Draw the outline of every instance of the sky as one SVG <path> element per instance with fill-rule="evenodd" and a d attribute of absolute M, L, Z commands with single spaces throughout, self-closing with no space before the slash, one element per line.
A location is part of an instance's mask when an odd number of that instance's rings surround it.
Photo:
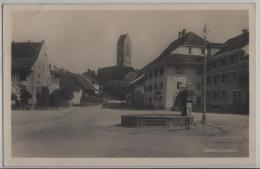
<path fill-rule="evenodd" d="M 217 10 L 205 11 L 183 11 L 179 10 L 157 11 L 92 11 L 86 10 L 76 11 L 60 11 L 36 11 L 14 11 L 12 20 L 13 28 L 12 33 L 13 41 L 20 42 L 29 40 L 34 42 L 45 40 L 50 63 L 71 71 L 79 73 L 85 72 L 88 69 L 96 70 L 99 68 L 116 65 L 117 49 L 117 42 L 120 35 L 127 33 L 129 34 L 132 46 L 132 53 L 131 60 L 133 68 L 141 68 L 160 55 L 161 52 L 173 41 L 178 38 L 178 32 L 184 29 L 200 35 L 204 24 L 209 28 L 208 41 L 222 43 L 231 38 L 240 34 L 243 29 L 248 29 L 249 24 L 247 11 L 221 11 Z"/>

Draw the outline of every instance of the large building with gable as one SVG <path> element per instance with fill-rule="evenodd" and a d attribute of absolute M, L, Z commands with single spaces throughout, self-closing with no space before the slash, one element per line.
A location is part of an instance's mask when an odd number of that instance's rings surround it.
<path fill-rule="evenodd" d="M 12 60 L 11 71 L 12 81 L 11 92 L 17 96 L 19 100 L 22 91 L 25 90 L 29 92 L 33 96 L 29 100 L 29 104 L 36 107 L 37 101 L 36 95 L 40 92 L 43 87 L 49 87 L 51 77 L 50 74 L 48 62 L 48 56 L 46 50 L 45 41 L 37 42 L 33 42 L 27 41 L 29 42 L 12 42 L 11 50 Z"/>
<path fill-rule="evenodd" d="M 204 39 L 192 32 L 188 32 L 187 33 L 185 29 L 179 32 L 179 37 L 174 41 L 162 52 L 160 56 L 144 67 L 142 68 L 140 76 L 144 76 L 144 78 L 137 78 L 136 83 L 130 83 L 130 87 L 138 84 L 140 89 L 140 83 L 143 87 L 143 93 L 140 94 L 140 90 L 138 91 L 140 96 L 142 94 L 144 106 L 150 107 L 154 107 L 164 109 L 173 109 L 175 106 L 175 100 L 178 93 L 181 89 L 186 88 L 192 89 L 194 91 L 195 95 L 193 102 L 194 107 L 201 107 L 202 99 L 202 95 L 203 61 L 205 54 L 210 55 L 217 53 L 223 45 L 218 43 L 214 43 L 206 42 L 207 48 L 205 52 L 204 43 Z M 134 98 L 129 95 L 128 94 L 128 98 Z M 132 93 L 134 96 L 134 92 L 129 92 Z M 142 80 L 142 83 L 139 81 Z"/>
<path fill-rule="evenodd" d="M 241 112 L 245 113 L 249 112 L 249 34 L 248 30 L 243 30 L 241 34 L 226 41 L 222 50 L 221 50 L 214 55 L 207 58 L 207 104 L 209 109 L 216 111 L 223 110 Z"/>

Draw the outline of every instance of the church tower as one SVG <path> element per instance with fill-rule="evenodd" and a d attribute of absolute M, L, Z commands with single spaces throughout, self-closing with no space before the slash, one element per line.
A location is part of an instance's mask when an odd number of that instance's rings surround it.
<path fill-rule="evenodd" d="M 124 34 L 120 36 L 117 44 L 117 66 L 130 67 L 131 65 L 131 42 L 128 34 Z"/>

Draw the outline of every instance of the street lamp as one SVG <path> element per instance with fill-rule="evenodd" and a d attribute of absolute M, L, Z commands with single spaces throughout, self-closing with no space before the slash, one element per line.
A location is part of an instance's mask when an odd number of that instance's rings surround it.
<path fill-rule="evenodd" d="M 201 123 L 205 123 L 206 121 L 206 61 L 207 53 L 206 48 L 207 50 L 207 44 L 206 40 L 209 30 L 206 25 L 204 25 L 202 33 L 202 35 L 204 38 L 204 69 L 203 84 L 203 113 Z"/>

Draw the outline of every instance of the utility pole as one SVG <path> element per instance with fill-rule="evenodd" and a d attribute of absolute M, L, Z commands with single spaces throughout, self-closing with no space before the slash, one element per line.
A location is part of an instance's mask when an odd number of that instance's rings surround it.
<path fill-rule="evenodd" d="M 203 113 L 201 123 L 205 123 L 206 121 L 206 66 L 207 60 L 206 62 L 207 58 L 207 44 L 206 40 L 209 30 L 205 24 L 202 32 L 202 36 L 204 37 L 204 63 L 203 67 L 204 65 L 203 80 Z"/>

